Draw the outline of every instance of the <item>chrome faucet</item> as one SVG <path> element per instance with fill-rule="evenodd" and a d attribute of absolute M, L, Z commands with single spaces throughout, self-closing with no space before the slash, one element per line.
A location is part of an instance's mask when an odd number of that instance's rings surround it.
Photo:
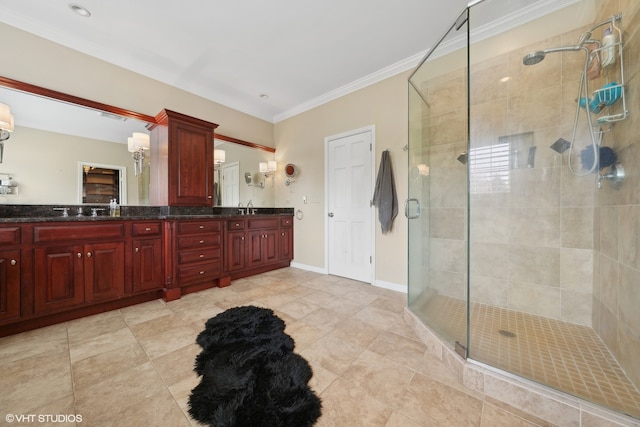
<path fill-rule="evenodd" d="M 238 204 L 239 212 L 241 215 L 245 215 L 245 210 L 241 207 L 243 207 L 243 205 L 240 201 Z"/>

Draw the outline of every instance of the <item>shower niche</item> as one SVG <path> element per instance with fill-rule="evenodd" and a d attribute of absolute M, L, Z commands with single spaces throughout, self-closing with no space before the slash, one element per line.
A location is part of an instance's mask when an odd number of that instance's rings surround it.
<path fill-rule="evenodd" d="M 623 49 L 640 35 L 640 9 L 628 4 L 618 12 L 618 0 L 585 0 L 568 3 L 548 1 L 516 11 L 509 0 L 487 0 L 471 3 L 409 77 L 409 170 L 424 168 L 430 172 L 421 179 L 409 179 L 408 199 L 420 206 L 419 214 L 408 216 L 408 310 L 453 354 L 475 367 L 481 366 L 536 383 L 581 402 L 587 401 L 635 421 L 640 418 L 640 369 L 634 349 L 640 348 L 640 322 L 637 315 L 640 261 L 627 255 L 639 251 L 634 224 L 640 223 L 640 203 L 637 192 L 624 183 L 625 171 L 621 164 L 640 163 L 640 138 L 628 118 L 640 101 L 626 94 L 640 82 L 637 72 L 628 80 L 624 68 L 637 70 L 636 58 Z M 552 415 L 547 422 L 559 423 Z"/>

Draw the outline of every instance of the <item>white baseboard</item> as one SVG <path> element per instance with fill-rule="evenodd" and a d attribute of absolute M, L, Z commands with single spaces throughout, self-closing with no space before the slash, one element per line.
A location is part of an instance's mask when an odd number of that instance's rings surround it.
<path fill-rule="evenodd" d="M 408 291 L 407 292 L 407 287 L 408 286 L 395 283 L 377 280 L 376 280 L 374 284 L 374 286 L 404 293 L 406 294 Z"/>
<path fill-rule="evenodd" d="M 298 263 L 294 262 L 291 262 L 290 266 L 294 268 L 297 268 L 303 270 L 317 273 L 322 274 L 328 274 L 327 270 L 323 268 Z"/>

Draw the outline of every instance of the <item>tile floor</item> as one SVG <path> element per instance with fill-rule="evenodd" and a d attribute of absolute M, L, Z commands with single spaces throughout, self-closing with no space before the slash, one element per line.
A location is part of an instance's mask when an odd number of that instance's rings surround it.
<path fill-rule="evenodd" d="M 287 324 L 287 331 L 296 341 L 296 351 L 308 360 L 314 369 L 311 385 L 323 400 L 323 414 L 317 425 L 348 427 L 478 426 L 483 427 L 548 425 L 532 418 L 522 419 L 502 404 L 463 387 L 442 363 L 428 354 L 425 346 L 402 320 L 407 295 L 336 277 L 287 268 L 233 282 L 230 287 L 199 292 L 168 303 L 157 300 L 0 339 L 0 416 L 0 425 L 44 425 L 43 417 L 52 417 L 49 425 L 66 426 L 75 424 L 62 422 L 71 415 L 82 416 L 78 426 L 197 426 L 187 415 L 187 402 L 190 390 L 200 381 L 192 371 L 193 362 L 200 349 L 194 341 L 207 319 L 231 307 L 251 304 L 272 308 Z M 31 423 L 7 422 L 12 415 L 33 417 Z"/>
<path fill-rule="evenodd" d="M 640 419 L 640 393 L 626 375 L 612 354 L 592 328 L 483 304 L 471 303 L 471 326 L 469 356 L 473 359 L 532 380 Z M 415 309 L 425 314 L 430 319 L 425 321 L 430 325 L 439 325 L 440 333 L 464 342 L 466 333 L 466 303 L 461 300 L 436 294 Z"/>

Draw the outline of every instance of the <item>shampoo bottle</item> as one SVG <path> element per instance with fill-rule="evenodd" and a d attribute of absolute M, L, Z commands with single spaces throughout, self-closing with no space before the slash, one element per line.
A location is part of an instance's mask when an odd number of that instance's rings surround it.
<path fill-rule="evenodd" d="M 604 35 L 602 41 L 602 66 L 605 67 L 609 66 L 615 63 L 616 56 L 615 53 L 615 49 L 616 39 L 614 34 L 612 33 L 611 28 L 607 28 L 604 32 Z"/>

